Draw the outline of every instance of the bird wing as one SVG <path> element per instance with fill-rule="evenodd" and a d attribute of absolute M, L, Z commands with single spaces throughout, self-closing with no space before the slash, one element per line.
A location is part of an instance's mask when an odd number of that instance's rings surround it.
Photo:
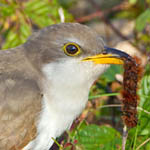
<path fill-rule="evenodd" d="M 14 64 L 15 67 L 12 70 L 8 62 L 6 62 L 7 66 L 6 67 L 2 61 L 0 61 L 0 150 L 19 150 L 26 145 L 35 138 L 36 134 L 36 129 L 35 125 L 41 110 L 41 101 L 42 97 L 39 86 L 38 85 L 36 80 L 32 78 L 28 75 L 23 73 L 21 70 L 17 68 L 17 64 Z M 1 57 L 0 60 L 2 59 Z"/>

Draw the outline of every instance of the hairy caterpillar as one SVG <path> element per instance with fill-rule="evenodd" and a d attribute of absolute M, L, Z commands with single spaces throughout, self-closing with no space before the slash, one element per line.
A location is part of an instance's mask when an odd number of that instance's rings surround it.
<path fill-rule="evenodd" d="M 124 62 L 124 71 L 123 78 L 123 89 L 122 93 L 123 97 L 122 101 L 123 105 L 122 108 L 123 114 L 122 118 L 124 123 L 125 123 L 127 127 L 131 128 L 136 126 L 137 124 L 138 119 L 137 118 L 137 106 L 139 98 L 139 96 L 137 94 L 138 85 L 138 81 L 141 79 L 142 69 L 141 64 L 140 66 L 140 61 L 137 57 L 133 58 L 129 57 L 131 58 L 123 58 Z"/>

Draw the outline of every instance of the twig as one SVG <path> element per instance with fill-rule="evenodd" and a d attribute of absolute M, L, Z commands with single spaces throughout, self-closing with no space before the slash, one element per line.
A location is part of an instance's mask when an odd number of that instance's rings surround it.
<path fill-rule="evenodd" d="M 105 20 L 104 21 L 114 32 L 115 33 L 124 40 L 128 40 L 130 43 L 131 44 L 134 46 L 136 45 L 133 45 L 133 43 L 129 41 L 129 39 L 120 32 L 108 19 L 104 17 Z"/>
<path fill-rule="evenodd" d="M 98 109 L 112 107 L 122 107 L 122 104 L 111 104 L 109 105 L 105 105 L 98 107 Z M 137 109 L 146 113 L 146 114 L 150 115 L 150 112 L 146 110 L 145 110 L 141 107 L 137 107 Z"/>
<path fill-rule="evenodd" d="M 97 4 L 92 0 L 89 1 L 97 11 L 101 12 L 101 15 L 99 16 L 102 21 L 112 29 L 113 32 L 114 30 L 114 34 L 115 33 L 124 40 L 127 40 L 130 44 L 136 48 L 137 48 L 134 43 L 133 43 L 130 41 L 129 41 L 128 37 L 124 36 L 111 22 L 106 18 L 108 17 L 105 17 L 107 13 L 111 13 L 115 10 L 116 11 L 117 10 L 121 10 L 127 8 L 125 4 L 127 3 L 124 1 L 119 5 L 116 6 L 108 11 L 101 11 Z"/>
<path fill-rule="evenodd" d="M 105 15 L 103 14 L 107 15 L 105 14 L 111 13 L 115 11 L 117 11 L 122 10 L 126 8 L 124 4 L 124 3 L 121 4 L 116 6 L 112 8 L 108 9 L 104 11 L 99 10 L 99 7 L 95 8 L 97 9 L 97 11 L 89 15 L 78 18 L 76 18 L 76 21 L 82 23 L 82 22 L 91 21 L 89 20 L 93 19 L 97 17 L 101 17 Z M 98 5 L 95 5 L 91 2 L 93 1 L 89 1 L 93 4 L 91 5 L 94 5 L 94 7 Z"/>
<path fill-rule="evenodd" d="M 86 16 L 79 18 L 76 19 L 76 21 L 82 23 L 80 22 L 85 22 L 93 19 L 94 18 L 98 17 L 107 25 L 112 29 L 113 32 L 114 30 L 114 34 L 115 33 L 121 38 L 124 40 L 127 40 L 130 44 L 136 48 L 137 48 L 135 44 L 128 39 L 129 38 L 125 36 L 109 21 L 105 16 L 109 13 L 114 13 L 112 12 L 122 10 L 127 8 L 128 8 L 128 7 L 125 2 L 122 2 L 121 4 L 114 7 L 108 10 L 102 11 L 100 9 L 96 3 L 94 1 L 90 0 L 89 2 L 94 6 L 97 11 L 96 12 Z"/>
<path fill-rule="evenodd" d="M 63 8 L 61 6 L 58 10 L 58 11 L 60 17 L 61 23 L 64 23 L 65 22 L 65 18 Z"/>
<path fill-rule="evenodd" d="M 122 144 L 122 150 L 125 150 L 126 142 L 127 141 L 128 133 L 127 126 L 125 125 L 123 129 L 123 133 Z"/>
<path fill-rule="evenodd" d="M 143 143 L 138 146 L 136 150 L 138 150 L 144 145 L 148 142 L 150 141 L 150 138 L 148 138 L 148 139 L 143 142 Z"/>
<path fill-rule="evenodd" d="M 84 22 L 89 21 L 97 17 L 99 17 L 103 15 L 103 12 L 99 11 L 97 11 L 89 15 L 78 18 L 76 18 L 76 21 L 80 23 Z"/>
<path fill-rule="evenodd" d="M 106 94 L 101 94 L 93 96 L 89 96 L 88 100 L 89 99 L 93 99 L 98 98 L 104 96 L 116 96 L 120 94 L 118 93 L 104 93 Z"/>
<path fill-rule="evenodd" d="M 149 115 L 150 115 L 150 112 L 146 110 L 142 109 L 144 108 L 138 107 L 137 108 L 137 109 L 144 112 Z"/>
<path fill-rule="evenodd" d="M 121 107 L 123 105 L 121 104 L 108 104 L 110 105 L 105 105 L 98 107 L 98 109 L 110 107 Z"/>

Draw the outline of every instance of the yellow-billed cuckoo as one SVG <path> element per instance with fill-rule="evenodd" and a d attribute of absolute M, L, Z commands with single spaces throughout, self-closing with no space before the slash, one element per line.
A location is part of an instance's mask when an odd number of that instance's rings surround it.
<path fill-rule="evenodd" d="M 52 137 L 55 138 L 59 136 L 67 129 L 69 129 L 73 121 L 81 112 L 87 103 L 89 90 L 93 82 L 105 71 L 109 64 L 123 64 L 121 57 L 124 55 L 129 56 L 120 51 L 106 47 L 105 46 L 100 36 L 94 31 L 87 26 L 76 23 L 62 23 L 47 27 L 35 33 L 28 39 L 26 43 L 20 46 L 0 52 L 0 132 L 0 150 L 47 150 L 52 146 L 53 142 Z"/>

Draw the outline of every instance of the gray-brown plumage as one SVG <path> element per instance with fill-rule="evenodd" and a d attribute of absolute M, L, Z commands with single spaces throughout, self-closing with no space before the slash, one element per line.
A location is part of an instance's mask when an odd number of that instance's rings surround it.
<path fill-rule="evenodd" d="M 104 49 L 104 45 L 103 42 L 97 33 L 86 26 L 75 23 L 61 23 L 63 24 L 53 25 L 41 30 L 33 34 L 26 43 L 18 47 L 3 51 L 0 51 L 0 150 L 19 150 L 23 148 L 26 150 L 48 150 L 53 143 L 52 137 L 57 138 L 64 130 L 69 128 L 74 119 L 78 116 L 85 106 L 88 98 L 88 94 L 90 87 L 96 78 L 106 69 L 105 65 L 100 65 L 97 67 L 90 62 L 82 62 L 82 59 L 91 55 L 96 55 L 102 53 Z M 69 56 L 65 54 L 63 48 L 65 44 L 71 42 L 79 46 L 81 53 L 76 56 Z"/>
<path fill-rule="evenodd" d="M 23 52 L 22 47 L 18 47 L 20 48 L 13 49 L 9 51 L 1 51 L 0 54 L 0 93 L 1 91 L 0 98 L 0 150 L 1 150 L 15 149 L 15 147 L 19 149 L 25 145 L 23 144 L 28 144 L 25 142 L 28 142 L 34 138 L 36 129 L 34 127 L 37 118 L 41 108 L 41 101 L 42 93 L 36 80 L 40 77 L 39 76 L 28 61 Z M 33 127 L 33 131 L 31 131 L 32 129 Z"/>

